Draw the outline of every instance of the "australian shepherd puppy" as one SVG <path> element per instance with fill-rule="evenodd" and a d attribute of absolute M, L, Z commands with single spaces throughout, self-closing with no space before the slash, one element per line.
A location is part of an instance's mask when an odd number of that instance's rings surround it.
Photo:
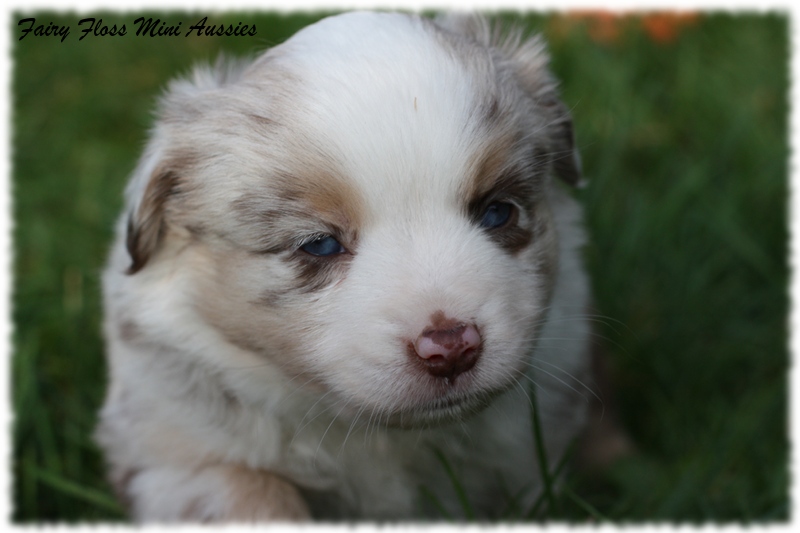
<path fill-rule="evenodd" d="M 110 380 L 97 437 L 106 455 L 114 487 L 137 521 L 228 521 L 426 518 L 441 512 L 463 517 L 455 477 L 477 517 L 498 517 L 512 504 L 524 509 L 542 489 L 530 409 L 536 398 L 549 465 L 556 464 L 585 419 L 584 390 L 589 328 L 584 317 L 589 290 L 579 256 L 582 239 L 580 210 L 568 190 L 581 177 L 568 111 L 558 98 L 541 40 L 494 32 L 481 17 L 449 16 L 436 20 L 402 14 L 348 13 L 313 24 L 251 62 L 223 63 L 172 83 L 161 100 L 150 140 L 126 190 L 126 203 L 104 279 L 105 324 Z"/>

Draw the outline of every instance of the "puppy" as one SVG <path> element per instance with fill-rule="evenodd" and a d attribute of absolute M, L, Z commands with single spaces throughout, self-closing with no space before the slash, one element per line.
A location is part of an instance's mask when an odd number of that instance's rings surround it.
<path fill-rule="evenodd" d="M 321 20 L 251 62 L 198 69 L 187 79 L 173 82 L 162 99 L 151 138 L 126 190 L 126 203 L 104 279 L 105 324 L 110 382 L 96 437 L 106 455 L 113 486 L 136 520 L 149 522 L 429 518 L 465 515 L 453 477 L 477 517 L 499 517 L 512 505 L 525 509 L 542 490 L 530 406 L 534 392 L 551 468 L 584 422 L 588 327 L 583 315 L 590 291 L 578 257 L 582 239 L 579 210 L 563 182 L 575 184 L 581 175 L 568 111 L 558 98 L 541 40 L 498 35 L 480 18 L 452 15 L 436 21 L 402 14 L 350 13 Z"/>

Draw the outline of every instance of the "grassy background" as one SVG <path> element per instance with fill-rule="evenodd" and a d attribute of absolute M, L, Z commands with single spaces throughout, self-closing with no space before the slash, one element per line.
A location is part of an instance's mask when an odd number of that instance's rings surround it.
<path fill-rule="evenodd" d="M 586 253 L 600 312 L 609 318 L 598 325 L 598 340 L 610 356 L 621 417 L 638 451 L 601 474 L 572 473 L 566 486 L 592 507 L 591 513 L 568 498 L 549 516 L 573 519 L 704 521 L 772 521 L 788 519 L 787 348 L 787 156 L 788 18 L 784 15 L 729 15 L 705 13 L 677 28 L 677 35 L 660 34 L 649 19 L 596 16 L 530 15 L 522 19 L 547 37 L 566 102 L 572 107 L 589 186 L 579 193 L 586 206 L 592 240 Z M 124 520 L 104 481 L 101 460 L 89 437 L 103 393 L 105 372 L 100 336 L 99 278 L 125 181 L 143 144 L 154 97 L 169 79 L 198 60 L 213 60 L 221 50 L 237 54 L 256 52 L 279 42 L 321 15 L 274 16 L 267 14 L 212 15 L 209 22 L 256 23 L 258 35 L 252 38 L 144 38 L 133 35 L 134 14 L 94 14 L 109 25 L 127 23 L 128 36 L 79 39 L 77 23 L 84 15 L 36 12 L 37 23 L 71 24 L 68 39 L 29 36 L 19 43 L 17 21 L 28 13 L 12 16 L 13 60 L 13 181 L 14 255 L 12 391 L 13 395 L 13 501 L 15 522 Z M 207 13 L 158 15 L 184 27 Z"/>

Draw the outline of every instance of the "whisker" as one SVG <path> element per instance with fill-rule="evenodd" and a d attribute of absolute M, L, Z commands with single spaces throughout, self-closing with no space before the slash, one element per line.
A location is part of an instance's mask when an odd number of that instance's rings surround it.
<path fill-rule="evenodd" d="M 526 364 L 535 370 L 543 373 L 551 377 L 567 387 L 582 397 L 586 402 L 590 400 L 583 393 L 568 383 L 554 374 L 538 366 L 533 362 L 527 362 Z M 577 383 L 584 387 L 585 389 L 589 393 L 602 404 L 602 399 L 588 386 L 565 370 L 561 369 L 554 365 L 553 366 L 567 375 Z M 536 361 L 539 363 L 545 363 L 542 361 Z"/>
<path fill-rule="evenodd" d="M 313 411 L 314 407 L 324 400 L 333 391 L 329 391 L 318 398 L 316 402 L 308 409 L 298 424 L 291 441 L 290 442 L 290 446 L 295 440 L 301 431 L 315 420 L 320 416 L 332 408 L 333 406 L 328 406 L 304 424 L 302 423 L 309 415 Z"/>
<path fill-rule="evenodd" d="M 339 416 L 349 404 L 349 400 L 346 400 L 341 408 L 333 418 L 320 438 L 317 448 L 315 452 L 315 459 L 317 455 L 318 455 L 323 443 L 324 439 L 328 433 L 331 428 L 334 424 Z"/>
<path fill-rule="evenodd" d="M 363 404 L 357 412 L 349 426 L 340 448 L 338 457 L 341 457 L 342 453 L 343 453 L 349 437 L 351 433 L 356 425 L 361 415 L 367 407 Z"/>

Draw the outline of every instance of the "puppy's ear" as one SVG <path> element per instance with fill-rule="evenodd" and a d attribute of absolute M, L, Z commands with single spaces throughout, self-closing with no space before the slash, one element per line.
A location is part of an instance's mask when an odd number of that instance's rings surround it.
<path fill-rule="evenodd" d="M 162 165 L 157 167 L 151 173 L 138 202 L 130 212 L 128 217 L 126 243 L 127 249 L 131 259 L 131 264 L 127 271 L 128 274 L 134 274 L 142 269 L 158 249 L 165 233 L 167 222 L 166 217 L 168 201 L 179 192 L 180 178 L 178 172 L 168 165 Z"/>
<path fill-rule="evenodd" d="M 519 27 L 506 28 L 498 21 L 492 25 L 485 17 L 475 14 L 447 13 L 436 17 L 436 24 L 447 31 L 466 37 L 481 46 L 496 50 L 505 68 L 510 68 L 522 88 L 532 99 L 538 113 L 542 114 L 546 122 L 545 135 L 555 174 L 570 185 L 578 185 L 582 176 L 582 167 L 579 155 L 576 149 L 572 122 L 569 111 L 559 98 L 557 92 L 557 83 L 548 69 L 549 57 L 543 40 L 538 35 L 528 39 L 523 38 L 523 30 Z"/>
<path fill-rule="evenodd" d="M 171 208 L 184 196 L 194 164 L 201 158 L 200 151 L 188 147 L 192 142 L 186 140 L 185 131 L 190 130 L 192 125 L 202 121 L 207 110 L 219 107 L 219 101 L 207 97 L 221 87 L 237 80 L 244 68 L 244 63 L 226 60 L 222 55 L 213 67 L 197 66 L 188 77 L 173 80 L 165 93 L 159 100 L 156 113 L 159 118 L 151 133 L 151 139 L 126 191 L 127 205 L 131 206 L 128 213 L 126 245 L 132 262 L 126 273 L 135 274 L 144 267 L 160 247 L 167 229 L 170 216 L 176 210 Z"/>
<path fill-rule="evenodd" d="M 571 116 L 569 110 L 559 97 L 557 89 L 557 83 L 548 69 L 549 59 L 543 40 L 538 36 L 525 40 L 521 38 L 521 30 L 513 30 L 508 33 L 508 37 L 501 39 L 499 47 L 511 61 L 518 80 L 523 89 L 533 100 L 538 112 L 542 114 L 546 122 L 545 132 L 550 149 L 555 174 L 570 185 L 577 186 L 582 178 L 582 165 L 576 146 Z"/>
<path fill-rule="evenodd" d="M 551 101 L 544 100 L 540 102 L 542 106 L 549 109 L 549 137 L 554 171 L 557 176 L 572 186 L 579 186 L 582 182 L 582 165 L 579 153 L 576 148 L 572 120 L 569 112 L 565 105 L 553 93 Z"/>

